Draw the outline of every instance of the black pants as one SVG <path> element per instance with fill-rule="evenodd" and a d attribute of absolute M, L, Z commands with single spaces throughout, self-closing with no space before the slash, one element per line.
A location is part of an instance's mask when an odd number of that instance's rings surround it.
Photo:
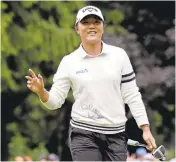
<path fill-rule="evenodd" d="M 123 132 L 115 134 L 103 134 L 89 131 L 73 127 L 70 126 L 69 139 L 69 145 L 73 161 L 126 161 L 127 157 L 127 137 L 125 132 Z"/>

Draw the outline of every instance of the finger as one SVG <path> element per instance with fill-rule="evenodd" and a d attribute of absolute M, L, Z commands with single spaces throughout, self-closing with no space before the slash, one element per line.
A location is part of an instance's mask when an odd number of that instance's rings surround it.
<path fill-rule="evenodd" d="M 36 74 L 30 69 L 29 68 L 29 72 L 33 78 L 36 78 Z"/>
<path fill-rule="evenodd" d="M 150 150 L 154 149 L 153 148 L 153 147 L 149 139 L 144 141 L 147 143 L 147 148 Z"/>
<path fill-rule="evenodd" d="M 37 82 L 37 77 L 33 78 L 32 78 L 31 82 L 32 84 L 36 82 Z"/>
<path fill-rule="evenodd" d="M 27 76 L 25 76 L 25 78 L 31 81 L 33 79 L 31 77 Z"/>
<path fill-rule="evenodd" d="M 150 151 L 154 150 L 153 149 L 149 147 L 151 146 L 147 145 L 146 144 L 146 149 Z"/>
<path fill-rule="evenodd" d="M 39 74 L 38 77 L 43 85 L 44 85 L 44 81 L 42 76 Z"/>
<path fill-rule="evenodd" d="M 153 149 L 154 151 L 157 147 L 154 137 L 152 140 L 151 138 L 151 143 L 153 147 Z"/>
<path fill-rule="evenodd" d="M 38 73 L 38 78 L 42 81 L 43 81 L 43 77 L 39 74 Z"/>
<path fill-rule="evenodd" d="M 155 141 L 155 140 L 152 135 L 147 139 L 146 143 L 147 141 L 148 143 L 146 144 L 151 144 L 153 148 L 157 148 Z"/>
<path fill-rule="evenodd" d="M 31 84 L 27 84 L 27 86 L 29 89 L 33 86 Z"/>
<path fill-rule="evenodd" d="M 31 84 L 31 80 L 30 82 L 28 79 L 27 84 Z"/>

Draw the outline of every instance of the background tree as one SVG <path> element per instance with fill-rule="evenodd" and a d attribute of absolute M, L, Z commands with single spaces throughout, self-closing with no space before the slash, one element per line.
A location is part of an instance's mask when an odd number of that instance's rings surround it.
<path fill-rule="evenodd" d="M 2 15 L 1 20 L 2 46 L 1 50 L 2 56 L 1 69 L 2 67 L 1 80 L 2 84 L 1 88 L 2 100 L 2 146 L 2 160 L 12 160 L 15 155 L 31 155 L 35 161 L 41 155 L 51 152 L 57 153 L 62 160 L 71 160 L 70 153 L 68 147 L 68 130 L 71 108 L 73 99 L 70 91 L 68 98 L 61 109 L 52 111 L 45 109 L 39 101 L 38 97 L 27 89 L 25 77 L 28 73 L 28 69 L 32 68 L 36 73 L 40 73 L 45 79 L 46 88 L 49 89 L 52 83 L 53 76 L 63 56 L 68 54 L 79 46 L 80 41 L 74 30 L 74 24 L 77 10 L 86 5 L 91 4 L 101 8 L 104 14 L 106 22 L 105 32 L 103 39 L 106 43 L 118 46 L 124 48 L 129 55 L 136 73 L 137 83 L 140 88 L 147 110 L 151 124 L 152 131 L 156 138 L 158 144 L 164 144 L 168 150 L 172 150 L 168 156 L 172 158 L 175 151 L 174 126 L 175 117 L 174 98 L 175 87 L 174 82 L 175 32 L 174 28 L 175 12 L 175 2 L 126 2 L 104 1 L 100 2 L 96 1 L 79 2 L 75 1 L 64 1 L 60 2 L 56 1 L 21 1 L 17 2 L 13 1 L 1 1 L 1 11 Z M 127 126 L 127 131 L 130 138 L 143 142 L 141 136 L 141 132 L 138 128 L 127 107 L 127 115 L 128 119 Z M 134 148 L 129 148 L 130 152 L 135 152 Z"/>
<path fill-rule="evenodd" d="M 76 48 L 79 44 L 79 38 L 74 31 L 75 15 L 78 9 L 84 5 L 84 2 L 72 2 L 23 1 L 17 2 L 11 1 L 7 2 L 1 2 L 2 20 L 2 74 L 1 78 L 2 80 L 2 111 L 3 131 L 2 138 L 3 136 L 2 153 L 4 160 L 9 156 L 11 161 L 16 153 L 17 156 L 20 152 L 25 155 L 28 151 L 19 147 L 21 146 L 33 149 L 42 143 L 44 147 L 53 131 L 57 126 L 58 111 L 50 111 L 43 109 L 37 97 L 29 91 L 26 86 L 25 74 L 26 76 L 30 67 L 37 73 L 40 73 L 44 76 L 46 87 L 50 87 L 52 83 L 52 79 L 62 57 Z M 32 155 L 34 160 L 38 160 L 34 155 Z M 24 138 L 26 142 L 22 142 Z M 7 149 L 7 143 L 9 144 Z"/>

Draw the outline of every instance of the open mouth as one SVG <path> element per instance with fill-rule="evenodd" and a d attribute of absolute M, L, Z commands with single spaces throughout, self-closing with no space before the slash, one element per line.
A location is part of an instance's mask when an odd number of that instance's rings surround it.
<path fill-rule="evenodd" d="M 93 35 L 94 35 L 98 32 L 93 31 L 89 31 L 88 34 Z"/>

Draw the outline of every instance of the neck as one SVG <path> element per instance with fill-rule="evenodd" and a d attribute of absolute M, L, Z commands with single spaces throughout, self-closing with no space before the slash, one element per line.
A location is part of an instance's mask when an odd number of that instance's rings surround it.
<path fill-rule="evenodd" d="M 94 44 L 90 44 L 82 42 L 82 46 L 86 53 L 89 55 L 95 56 L 100 54 L 102 50 L 102 45 L 101 41 L 99 42 Z"/>

